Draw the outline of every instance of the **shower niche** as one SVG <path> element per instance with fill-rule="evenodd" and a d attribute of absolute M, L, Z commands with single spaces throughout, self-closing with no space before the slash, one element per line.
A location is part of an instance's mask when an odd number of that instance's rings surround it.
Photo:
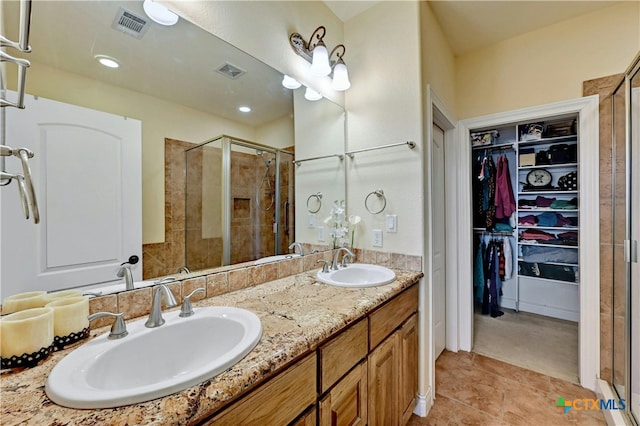
<path fill-rule="evenodd" d="M 286 253 L 295 236 L 293 219 L 294 173 L 292 162 L 294 158 L 292 149 L 275 148 L 227 136 L 221 136 L 185 150 L 185 264 L 191 270 L 210 268 L 255 260 L 263 257 Z"/>

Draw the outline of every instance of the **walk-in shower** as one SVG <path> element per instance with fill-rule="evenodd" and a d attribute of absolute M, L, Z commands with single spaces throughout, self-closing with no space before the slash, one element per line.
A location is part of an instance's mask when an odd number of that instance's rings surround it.
<path fill-rule="evenodd" d="M 293 153 L 284 150 L 227 136 L 220 136 L 204 143 L 185 150 L 186 160 L 185 217 L 185 258 L 187 267 L 193 270 L 245 262 L 268 256 L 285 253 L 294 236 L 293 211 L 294 184 Z"/>

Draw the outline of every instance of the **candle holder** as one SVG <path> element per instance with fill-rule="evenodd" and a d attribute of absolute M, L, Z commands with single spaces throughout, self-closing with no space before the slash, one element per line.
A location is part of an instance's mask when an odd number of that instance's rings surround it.
<path fill-rule="evenodd" d="M 28 309 L 13 313 L 0 319 L 0 365 L 1 369 L 24 367 L 32 367 L 48 357 L 54 349 L 53 340 L 53 309 L 48 307 Z"/>
<path fill-rule="evenodd" d="M 54 300 L 46 305 L 46 307 L 53 309 L 53 314 L 54 344 L 55 350 L 59 350 L 66 346 L 79 341 L 89 336 L 89 302 L 87 296 L 78 296 L 76 297 L 65 297 Z"/>

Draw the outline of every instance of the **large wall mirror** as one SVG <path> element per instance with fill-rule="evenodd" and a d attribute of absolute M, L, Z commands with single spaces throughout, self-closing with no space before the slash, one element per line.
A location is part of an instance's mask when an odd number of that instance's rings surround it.
<path fill-rule="evenodd" d="M 319 193 L 326 194 L 316 214 L 320 222 L 327 214 L 333 201 L 345 198 L 345 177 L 343 161 L 319 160 L 295 165 L 292 160 L 344 153 L 345 113 L 341 107 L 325 99 L 313 102 L 303 99 L 303 88 L 293 91 L 283 88 L 281 73 L 182 18 L 173 26 L 160 25 L 147 18 L 140 1 L 33 1 L 30 54 L 13 54 L 30 60 L 26 90 L 27 94 L 141 121 L 141 165 L 142 245 L 138 253 L 121 253 L 116 262 L 126 261 L 130 254 L 139 254 L 143 259 L 145 279 L 177 273 L 180 266 L 188 266 L 192 271 L 218 266 L 200 260 L 214 257 L 222 233 L 218 225 L 224 220 L 221 198 L 223 178 L 206 160 L 222 162 L 223 139 L 227 139 L 231 157 L 229 180 L 242 182 L 234 197 L 226 199 L 236 215 L 260 219 L 255 232 L 232 226 L 230 239 L 251 248 L 251 254 L 237 254 L 234 246 L 229 264 L 285 252 L 289 241 L 323 245 L 308 225 L 307 196 Z M 62 289 L 79 286 L 78 282 L 49 278 L 45 285 L 8 279 L 2 272 L 2 297 L 21 291 Z M 3 2 L 2 13 L 7 35 L 17 34 L 18 2 Z M 115 58 L 121 66 L 117 69 L 104 67 L 96 61 L 97 54 Z M 2 208 L 21 209 L 13 187 Z M 32 252 L 22 251 L 19 258 L 32 263 L 38 258 L 37 247 Z M 283 230 L 278 239 L 268 243 L 255 240 L 278 230 Z M 113 280 L 101 279 L 96 282 L 118 283 L 115 266 L 108 265 Z M 3 270 L 10 247 L 3 236 L 2 258 Z M 6 73 L 9 88 L 15 88 L 15 76 L 9 67 Z M 84 160 L 68 151 L 66 161 L 80 163 Z M 139 264 L 132 268 L 138 280 L 143 278 Z M 190 200 L 187 191 L 201 192 Z M 240 106 L 251 107 L 250 113 L 239 110 Z M 7 144 L 21 145 L 19 141 L 6 140 Z M 196 242 L 186 247 L 190 235 Z M 46 207 L 45 194 L 40 196 L 42 205 Z M 30 113 L 28 108 L 11 114 Z M 204 147 L 198 154 L 191 148 Z M 276 198 L 275 189 L 282 190 Z"/>

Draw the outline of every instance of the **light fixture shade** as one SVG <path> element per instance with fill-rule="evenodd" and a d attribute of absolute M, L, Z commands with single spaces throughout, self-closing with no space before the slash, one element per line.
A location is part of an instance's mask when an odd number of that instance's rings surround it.
<path fill-rule="evenodd" d="M 169 26 L 176 24 L 179 18 L 178 15 L 172 12 L 167 8 L 165 6 L 155 2 L 152 0 L 144 0 L 143 4 L 143 8 L 148 17 L 157 23 L 162 25 Z"/>
<path fill-rule="evenodd" d="M 310 69 L 311 73 L 317 76 L 328 76 L 331 72 L 331 67 L 329 63 L 328 51 L 326 47 L 322 41 L 320 41 L 313 50 L 312 64 Z"/>
<path fill-rule="evenodd" d="M 349 80 L 348 72 L 347 68 L 341 58 L 334 66 L 332 83 L 331 84 L 332 89 L 338 91 L 344 91 L 350 88 L 351 84 Z"/>
<path fill-rule="evenodd" d="M 301 83 L 296 80 L 288 75 L 284 75 L 282 82 L 282 84 L 285 88 L 290 89 L 296 89 L 300 87 L 301 87 Z"/>
<path fill-rule="evenodd" d="M 321 94 L 312 89 L 308 87 L 307 87 L 305 91 L 305 96 L 304 94 L 305 99 L 309 100 L 310 101 L 316 101 L 322 99 L 323 97 Z"/>

